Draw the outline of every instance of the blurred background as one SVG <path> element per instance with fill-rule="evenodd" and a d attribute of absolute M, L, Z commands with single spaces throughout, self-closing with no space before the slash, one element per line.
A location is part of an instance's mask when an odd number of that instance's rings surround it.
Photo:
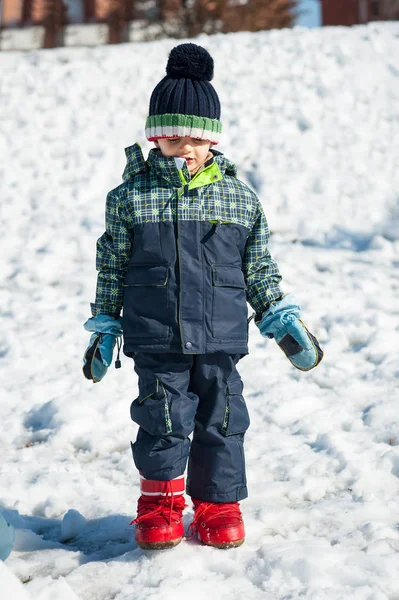
<path fill-rule="evenodd" d="M 399 0 L 0 0 L 1 14 L 0 50 L 19 50 L 62 46 L 111 44 L 133 41 L 137 42 L 161 39 L 166 37 L 181 38 L 193 37 L 201 33 L 211 34 L 221 32 L 255 31 L 288 28 L 298 25 L 309 27 L 336 25 L 348 26 L 383 20 L 397 20 L 399 16 Z"/>

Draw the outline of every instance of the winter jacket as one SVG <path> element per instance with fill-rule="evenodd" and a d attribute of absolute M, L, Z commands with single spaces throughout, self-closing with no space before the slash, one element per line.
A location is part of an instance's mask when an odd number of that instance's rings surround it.
<path fill-rule="evenodd" d="M 283 295 L 279 286 L 281 278 L 276 263 L 272 260 L 267 247 L 269 231 L 261 205 L 255 193 L 236 177 L 236 167 L 221 154 L 212 150 L 213 156 L 192 179 L 185 161 L 180 170 L 174 157 L 165 157 L 156 149 L 151 150 L 146 162 L 138 143 L 126 149 L 127 163 L 123 176 L 123 183 L 108 194 L 106 204 L 106 232 L 98 239 L 96 264 L 98 272 L 96 300 L 92 306 L 92 315 L 107 314 L 116 318 L 123 308 L 124 353 L 128 355 L 138 352 L 177 352 L 187 354 L 222 352 L 247 354 L 248 350 L 247 301 L 259 315 Z"/>

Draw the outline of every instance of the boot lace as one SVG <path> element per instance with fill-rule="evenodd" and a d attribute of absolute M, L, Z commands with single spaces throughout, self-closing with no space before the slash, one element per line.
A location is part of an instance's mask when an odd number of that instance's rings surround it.
<path fill-rule="evenodd" d="M 235 517 L 240 520 L 242 519 L 238 503 L 218 503 L 202 502 L 195 507 L 194 518 L 189 527 L 189 532 L 193 535 L 198 529 L 199 525 L 205 526 L 210 520 L 224 516 Z"/>
<path fill-rule="evenodd" d="M 166 519 L 169 525 L 171 524 L 172 520 L 180 520 L 182 515 L 182 511 L 186 506 L 183 495 L 173 496 L 172 485 L 169 480 L 167 483 L 167 492 L 165 496 L 159 497 L 142 496 L 139 500 L 138 507 L 138 516 L 129 524 L 131 525 L 140 523 L 151 517 L 162 516 Z"/>

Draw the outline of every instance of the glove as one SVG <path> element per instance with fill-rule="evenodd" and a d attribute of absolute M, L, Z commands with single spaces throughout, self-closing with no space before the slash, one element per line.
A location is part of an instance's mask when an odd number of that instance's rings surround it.
<path fill-rule="evenodd" d="M 118 356 L 119 358 L 120 340 L 122 333 L 122 322 L 121 318 L 115 319 L 107 315 L 101 314 L 89 319 L 85 322 L 84 327 L 87 331 L 94 332 L 90 339 L 88 348 L 86 350 L 83 361 L 83 373 L 86 379 L 92 380 L 94 384 L 102 380 L 112 362 L 113 352 L 116 343 L 118 343 Z M 116 365 L 119 368 L 120 362 L 118 358 Z"/>
<path fill-rule="evenodd" d="M 0 513 L 0 560 L 5 561 L 11 552 L 14 544 L 15 533 L 14 529 L 4 518 Z"/>
<path fill-rule="evenodd" d="M 264 312 L 260 320 L 255 321 L 261 333 L 265 337 L 274 338 L 279 346 L 284 352 L 293 366 L 302 371 L 307 371 L 317 366 L 321 361 L 323 357 L 323 353 L 315 336 L 312 335 L 300 319 L 300 307 L 295 298 L 292 294 L 285 294 L 282 299 L 275 302 Z"/>

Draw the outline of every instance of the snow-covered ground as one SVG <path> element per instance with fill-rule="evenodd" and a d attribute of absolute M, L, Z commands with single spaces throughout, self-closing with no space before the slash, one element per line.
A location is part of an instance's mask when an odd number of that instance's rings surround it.
<path fill-rule="evenodd" d="M 248 537 L 242 548 L 220 552 L 187 539 L 174 550 L 150 553 L 136 548 L 131 522 L 140 490 L 128 443 L 137 433 L 128 411 L 138 389 L 131 359 L 124 358 L 122 370 L 111 369 L 104 380 L 94 387 L 82 378 L 80 361 L 89 338 L 83 328 L 95 290 L 95 241 L 103 231 L 105 193 L 120 183 L 124 162 L 124 147 L 138 141 L 148 150 L 143 131 L 150 92 L 163 75 L 171 40 L 147 44 L 0 54 L 1 329 L 0 502 L 4 514 L 17 529 L 15 549 L 0 571 L 4 598 L 48 600 L 139 600 L 226 599 L 399 600 L 399 591 L 399 113 L 399 24 L 373 24 L 359 28 L 302 29 L 198 38 L 216 58 L 215 84 L 222 102 L 224 134 L 221 150 L 238 163 L 240 176 L 259 192 L 272 230 L 271 251 L 280 264 L 286 291 L 294 291 L 303 304 L 303 318 L 325 349 L 325 361 L 311 373 L 296 372 L 273 341 L 263 339 L 251 323 L 251 353 L 240 362 L 252 424 L 246 439 L 249 498 L 242 503 Z"/>

